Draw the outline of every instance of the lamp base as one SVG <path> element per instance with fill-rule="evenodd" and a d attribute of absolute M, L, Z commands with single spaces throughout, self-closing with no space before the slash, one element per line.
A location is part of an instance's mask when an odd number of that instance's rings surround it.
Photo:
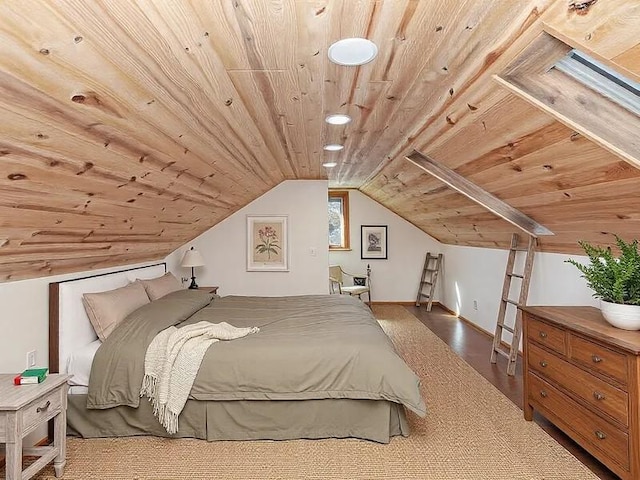
<path fill-rule="evenodd" d="M 191 267 L 192 273 L 191 282 L 188 288 L 191 289 L 197 289 L 198 287 L 198 286 L 195 279 L 194 267 Z"/>

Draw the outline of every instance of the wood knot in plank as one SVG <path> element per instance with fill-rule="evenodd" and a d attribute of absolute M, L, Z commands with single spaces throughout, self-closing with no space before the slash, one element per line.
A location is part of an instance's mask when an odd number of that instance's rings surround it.
<path fill-rule="evenodd" d="M 470 111 L 474 111 L 478 110 L 478 107 L 475 106 L 468 103 L 467 104 L 467 105 Z"/>
<path fill-rule="evenodd" d="M 46 48 L 43 48 L 39 50 L 39 53 L 43 55 L 48 55 L 50 54 L 50 50 Z"/>
<path fill-rule="evenodd" d="M 50 136 L 40 133 L 39 133 L 35 136 L 39 139 L 48 139 L 49 137 Z"/>
<path fill-rule="evenodd" d="M 579 15 L 586 15 L 594 4 L 597 3 L 597 0 L 569 0 L 568 7 L 568 12 L 574 12 Z"/>
<path fill-rule="evenodd" d="M 76 173 L 76 175 L 82 175 L 93 168 L 94 166 L 95 165 L 91 162 L 85 162 L 81 170 Z"/>
<path fill-rule="evenodd" d="M 550 171 L 553 170 L 553 166 L 551 165 L 545 164 L 547 165 L 543 165 L 543 169 L 546 171 Z"/>
<path fill-rule="evenodd" d="M 14 181 L 20 180 L 24 180 L 28 178 L 25 174 L 21 173 L 12 173 L 7 176 L 8 179 Z"/>
<path fill-rule="evenodd" d="M 456 122 L 450 117 L 452 116 L 446 116 L 446 122 L 451 125 L 455 125 Z"/>
<path fill-rule="evenodd" d="M 83 37 L 81 36 L 78 36 L 74 37 L 74 42 L 77 44 L 82 42 L 83 41 Z"/>
<path fill-rule="evenodd" d="M 224 102 L 225 106 L 231 106 L 233 102 L 233 99 L 231 98 L 229 98 Z"/>
<path fill-rule="evenodd" d="M 441 32 L 443 30 L 443 26 L 438 25 L 437 27 L 436 25 L 435 31 L 437 32 Z"/>

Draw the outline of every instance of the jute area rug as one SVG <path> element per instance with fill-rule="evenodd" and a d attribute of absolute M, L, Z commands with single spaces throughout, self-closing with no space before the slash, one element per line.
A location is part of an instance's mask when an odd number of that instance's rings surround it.
<path fill-rule="evenodd" d="M 113 439 L 68 439 L 68 457 L 64 479 L 395 479 L 445 479 L 449 480 L 520 479 L 592 479 L 597 477 L 534 423 L 525 421 L 520 410 L 452 351 L 402 306 L 375 306 L 374 311 L 381 324 L 409 365 L 422 379 L 422 389 L 429 411 L 424 419 L 408 413 L 412 431 L 409 438 L 394 438 L 388 446 L 360 440 L 320 440 L 221 442 L 164 439 L 145 437 Z M 52 466 L 35 478 L 54 479 Z"/>

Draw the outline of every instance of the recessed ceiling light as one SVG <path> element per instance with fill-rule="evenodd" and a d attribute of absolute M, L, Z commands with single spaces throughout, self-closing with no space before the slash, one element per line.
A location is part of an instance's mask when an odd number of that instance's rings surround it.
<path fill-rule="evenodd" d="M 327 163 L 323 163 L 322 166 L 328 168 L 332 168 L 338 165 L 337 164 L 336 162 L 325 162 Z"/>
<path fill-rule="evenodd" d="M 344 147 L 343 145 L 337 144 L 328 144 L 323 147 L 325 151 L 338 151 L 343 149 Z"/>
<path fill-rule="evenodd" d="M 374 59 L 378 52 L 377 46 L 369 40 L 362 38 L 346 38 L 333 43 L 328 50 L 328 56 L 331 61 L 339 65 L 350 66 L 362 65 L 368 63 Z"/>
<path fill-rule="evenodd" d="M 344 114 L 331 114 L 333 115 L 328 115 L 325 119 L 326 123 L 328 123 L 334 125 L 344 125 L 350 122 L 352 118 L 348 115 Z"/>

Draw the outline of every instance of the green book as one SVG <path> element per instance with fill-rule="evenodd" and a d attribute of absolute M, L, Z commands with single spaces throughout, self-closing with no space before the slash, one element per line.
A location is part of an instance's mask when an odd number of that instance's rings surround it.
<path fill-rule="evenodd" d="M 49 368 L 31 368 L 23 371 L 19 378 L 20 378 L 20 384 L 32 384 L 41 383 L 46 377 Z"/>

